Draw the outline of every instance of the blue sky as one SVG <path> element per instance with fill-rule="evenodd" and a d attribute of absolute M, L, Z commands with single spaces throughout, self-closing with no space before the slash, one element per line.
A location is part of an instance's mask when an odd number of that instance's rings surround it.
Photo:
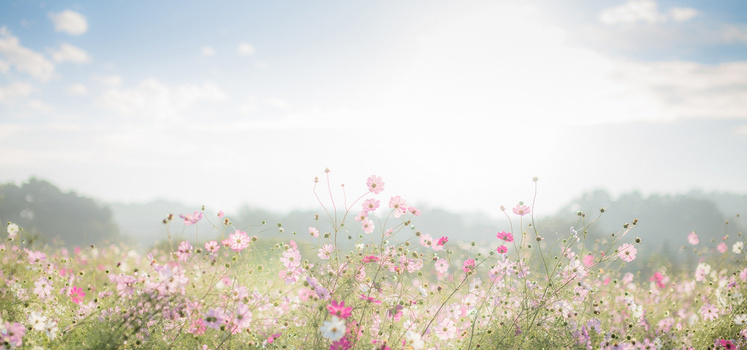
<path fill-rule="evenodd" d="M 21 183 L 33 175 L 79 193 L 107 201 L 139 202 L 161 197 L 230 210 L 243 203 L 278 210 L 315 207 L 311 180 L 329 166 L 335 183 L 345 183 L 351 196 L 364 190 L 365 178 L 374 173 L 387 181 L 387 195 L 401 195 L 413 203 L 495 214 L 498 207 L 532 199 L 534 175 L 541 179 L 538 211 L 551 211 L 584 191 L 602 187 L 616 194 L 637 189 L 645 193 L 677 193 L 695 189 L 747 193 L 745 152 L 747 148 L 747 4 L 742 1 L 632 1 L 499 1 L 196 2 L 5 1 L 0 8 L 0 181 Z"/>

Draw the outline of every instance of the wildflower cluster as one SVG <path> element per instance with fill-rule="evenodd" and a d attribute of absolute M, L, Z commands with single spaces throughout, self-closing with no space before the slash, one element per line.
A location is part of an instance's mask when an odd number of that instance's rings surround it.
<path fill-rule="evenodd" d="M 399 195 L 387 196 L 383 179 L 373 175 L 366 180 L 367 191 L 339 210 L 326 172 L 329 198 L 317 196 L 326 216 L 313 222 L 302 239 L 287 237 L 280 224 L 277 237 L 269 242 L 253 236 L 253 227 L 234 227 L 223 212 L 204 216 L 204 210 L 181 216 L 181 225 L 190 226 L 217 216 L 218 223 L 211 223 L 219 239 L 184 241 L 156 246 L 144 255 L 120 245 L 72 249 L 26 246 L 23 230 L 9 222 L 7 239 L 0 247 L 0 348 L 183 349 L 442 349 L 467 348 L 660 349 L 731 349 L 747 347 L 747 303 L 741 290 L 747 286 L 747 268 L 743 242 L 726 237 L 713 248 L 702 247 L 695 231 L 681 236 L 704 257 L 693 271 L 674 272 L 671 266 L 658 266 L 650 276 L 621 269 L 638 258 L 639 240 L 626 237 L 635 225 L 626 225 L 608 239 L 587 237 L 591 223 L 581 214 L 578 223 L 562 236 L 540 231 L 533 208 L 521 202 L 505 214 L 511 230 L 495 232 L 482 244 L 460 242 L 445 232 L 421 232 L 414 221 L 422 212 Z"/>

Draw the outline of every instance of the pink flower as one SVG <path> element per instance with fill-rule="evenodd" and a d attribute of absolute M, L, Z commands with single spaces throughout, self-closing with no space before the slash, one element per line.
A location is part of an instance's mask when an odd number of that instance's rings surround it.
<path fill-rule="evenodd" d="M 699 238 L 695 231 L 693 231 L 689 234 L 688 235 L 688 241 L 691 245 L 695 245 L 699 244 Z"/>
<path fill-rule="evenodd" d="M 207 250 L 212 253 L 214 253 L 218 251 L 220 247 L 220 245 L 215 241 L 208 241 L 210 242 L 206 242 L 204 246 L 206 250 Z"/>
<path fill-rule="evenodd" d="M 309 232 L 312 237 L 319 237 L 319 230 L 313 227 L 309 227 Z"/>
<path fill-rule="evenodd" d="M 181 218 L 184 219 L 184 222 L 187 226 L 195 224 L 199 221 L 201 220 L 203 214 L 200 212 L 196 211 L 193 215 L 180 215 Z"/>
<path fill-rule="evenodd" d="M 177 256 L 179 261 L 187 261 L 190 255 L 192 248 L 192 247 L 190 243 L 186 241 L 182 241 L 180 244 L 176 253 Z"/>
<path fill-rule="evenodd" d="M 445 273 L 448 271 L 449 265 L 448 261 L 446 259 L 440 258 L 435 262 L 435 269 L 440 273 Z"/>
<path fill-rule="evenodd" d="M 331 315 L 336 316 L 342 319 L 346 319 L 351 316 L 352 307 L 345 307 L 344 301 L 338 302 L 333 300 L 327 307 Z"/>
<path fill-rule="evenodd" d="M 496 250 L 497 252 L 501 254 L 505 254 L 507 252 L 507 248 L 503 245 L 499 246 Z"/>
<path fill-rule="evenodd" d="M 476 266 L 475 261 L 474 259 L 467 259 L 463 264 L 463 270 L 466 274 L 467 273 L 474 270 Z"/>
<path fill-rule="evenodd" d="M 243 231 L 237 230 L 229 236 L 228 241 L 229 248 L 230 248 L 236 252 L 239 252 L 244 249 L 248 247 L 250 242 L 250 237 Z"/>
<path fill-rule="evenodd" d="M 727 245 L 723 242 L 722 242 L 717 246 L 717 250 L 721 253 L 725 253 L 727 249 Z"/>
<path fill-rule="evenodd" d="M 372 233 L 375 228 L 373 221 L 368 218 L 365 218 L 362 222 L 362 228 L 364 232 L 368 234 Z"/>
<path fill-rule="evenodd" d="M 395 196 L 397 197 L 391 197 L 389 204 L 390 208 L 394 209 L 394 218 L 398 218 L 402 215 L 404 215 L 407 211 L 406 201 L 399 196 Z"/>
<path fill-rule="evenodd" d="M 77 287 L 73 287 L 69 292 L 69 296 L 70 296 L 73 303 L 79 304 L 81 300 L 85 295 L 81 288 Z"/>
<path fill-rule="evenodd" d="M 207 327 L 215 329 L 219 329 L 222 324 L 223 326 L 226 316 L 220 308 L 216 309 L 210 308 L 204 318 L 204 323 Z"/>
<path fill-rule="evenodd" d="M 28 251 L 28 259 L 30 264 L 34 264 L 38 262 L 42 261 L 46 259 L 46 254 L 40 251 L 32 252 L 34 251 Z"/>
<path fill-rule="evenodd" d="M 331 254 L 334 252 L 334 246 L 331 244 L 324 244 L 318 251 L 318 258 L 326 260 L 330 259 Z"/>
<path fill-rule="evenodd" d="M 367 185 L 369 189 L 369 192 L 373 192 L 371 193 L 377 194 L 383 191 L 385 183 L 382 180 L 382 178 L 374 175 L 371 175 L 367 180 Z"/>
<path fill-rule="evenodd" d="M 411 206 L 407 210 L 415 216 L 417 216 L 421 215 L 421 211 L 415 207 Z"/>
<path fill-rule="evenodd" d="M 618 257 L 624 261 L 629 262 L 633 261 L 636 257 L 637 252 L 636 248 L 632 245 L 631 245 L 627 243 L 624 244 L 618 248 Z"/>
<path fill-rule="evenodd" d="M 650 279 L 650 281 L 655 282 L 659 288 L 665 288 L 666 286 L 664 282 L 665 278 L 662 273 L 658 272 L 656 272 Z"/>
<path fill-rule="evenodd" d="M 590 267 L 593 264 L 594 260 L 594 256 L 589 254 L 590 255 L 586 255 L 583 259 L 583 262 L 586 267 Z"/>
<path fill-rule="evenodd" d="M 717 308 L 711 304 L 705 304 L 700 310 L 701 316 L 705 319 L 710 321 L 715 319 L 718 318 L 719 314 L 718 315 L 719 309 Z"/>
<path fill-rule="evenodd" d="M 508 233 L 504 231 L 502 231 L 497 233 L 497 238 L 500 239 L 501 239 L 509 243 L 514 241 L 514 235 L 513 237 L 512 233 Z"/>
<path fill-rule="evenodd" d="M 362 204 L 362 209 L 364 213 L 374 211 L 379 208 L 380 204 L 380 201 L 375 199 L 366 199 Z"/>
<path fill-rule="evenodd" d="M 217 215 L 219 218 L 223 218 L 224 216 L 224 212 L 221 210 L 220 209 Z"/>
<path fill-rule="evenodd" d="M 448 241 L 448 237 L 444 236 L 440 238 L 437 243 L 438 246 L 442 246 L 446 244 Z"/>
<path fill-rule="evenodd" d="M 518 215 L 523 216 L 530 213 L 532 211 L 531 210 L 528 206 L 520 204 L 513 208 L 513 210 L 514 214 Z"/>

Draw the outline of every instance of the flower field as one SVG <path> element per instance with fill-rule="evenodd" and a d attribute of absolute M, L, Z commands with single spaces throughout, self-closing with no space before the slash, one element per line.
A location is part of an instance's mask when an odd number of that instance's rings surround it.
<path fill-rule="evenodd" d="M 272 240 L 256 238 L 257 231 L 268 227 L 234 227 L 224 212 L 210 213 L 204 210 L 164 218 L 166 241 L 143 254 L 119 244 L 70 248 L 31 245 L 28 233 L 11 222 L 7 226 L 7 236 L 0 248 L 0 349 L 518 349 L 737 349 L 747 347 L 747 304 L 742 290 L 747 284 L 747 267 L 741 232 L 718 242 L 700 242 L 697 232 L 682 232 L 680 243 L 695 251 L 700 258 L 696 267 L 677 274 L 671 266 L 655 266 L 652 274 L 624 269 L 638 257 L 637 247 L 645 242 L 635 236 L 636 221 L 620 224 L 620 230 L 600 239 L 586 233 L 605 209 L 596 214 L 577 213 L 578 224 L 552 236 L 541 234 L 530 203 L 501 209 L 513 229 L 497 232 L 488 245 L 457 241 L 454 237 L 433 237 L 417 230 L 417 217 L 422 213 L 398 195 L 387 195 L 384 179 L 373 175 L 366 180 L 368 190 L 350 203 L 332 197 L 328 172 L 325 181 L 315 180 L 314 190 L 322 209 L 316 219 L 310 218 L 308 232 L 286 232 L 281 223 L 271 229 L 277 233 Z M 170 226 L 189 227 L 203 220 L 209 221 L 219 239 L 201 241 L 197 231 L 195 240 L 174 241 L 168 233 Z"/>

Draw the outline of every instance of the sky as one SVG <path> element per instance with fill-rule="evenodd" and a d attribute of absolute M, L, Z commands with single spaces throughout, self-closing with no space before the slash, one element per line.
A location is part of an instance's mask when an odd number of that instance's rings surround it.
<path fill-rule="evenodd" d="M 245 204 L 277 211 L 320 208 L 313 190 L 315 176 L 321 180 L 317 193 L 329 205 L 329 190 L 338 203 L 351 202 L 367 191 L 365 180 L 373 174 L 383 177 L 386 191 L 377 196 L 386 204 L 391 196 L 401 195 L 409 204 L 497 215 L 500 207 L 533 202 L 537 176 L 536 212 L 553 212 L 585 191 L 604 188 L 614 195 L 635 191 L 663 194 L 683 193 L 693 189 L 747 193 L 747 2 L 736 0 L 708 1 L 422 1 L 163 1 L 159 2 L 93 1 L 10 1 L 0 2 L 0 183 L 23 183 L 33 176 L 49 181 L 62 189 L 107 202 L 140 203 L 160 198 L 229 211 Z M 330 190 L 326 189 L 325 169 L 329 168 Z"/>

